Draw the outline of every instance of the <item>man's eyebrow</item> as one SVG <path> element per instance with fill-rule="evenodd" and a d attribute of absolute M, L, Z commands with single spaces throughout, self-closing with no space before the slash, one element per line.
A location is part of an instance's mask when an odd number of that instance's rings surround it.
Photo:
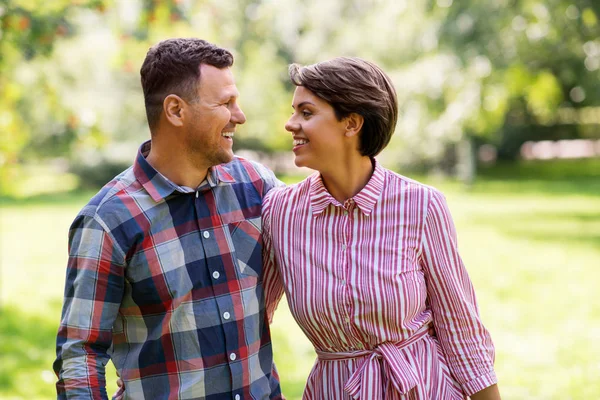
<path fill-rule="evenodd" d="M 309 104 L 314 106 L 314 103 L 313 103 L 309 101 L 305 101 L 301 103 L 296 106 L 296 107 L 292 104 L 292 108 L 295 109 L 297 107 L 299 108 L 305 105 Z"/>
<path fill-rule="evenodd" d="M 223 96 L 222 99 L 223 101 L 228 100 L 236 99 L 239 98 L 239 92 L 236 91 L 236 92 L 229 93 Z"/>

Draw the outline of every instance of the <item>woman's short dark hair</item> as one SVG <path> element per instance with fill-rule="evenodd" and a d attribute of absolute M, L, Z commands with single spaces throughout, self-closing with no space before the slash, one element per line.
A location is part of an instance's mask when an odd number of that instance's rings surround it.
<path fill-rule="evenodd" d="M 365 119 L 360 135 L 360 151 L 362 155 L 372 157 L 378 154 L 387 146 L 395 129 L 398 117 L 397 95 L 390 79 L 377 65 L 368 61 L 354 57 L 339 57 L 334 59 L 307 66 L 292 64 L 289 68 L 289 75 L 293 85 L 306 87 L 317 96 L 331 104 L 335 112 L 336 118 L 340 120 L 352 113 L 357 113 Z"/>
<path fill-rule="evenodd" d="M 157 125 L 161 114 L 164 100 L 169 94 L 175 94 L 187 101 L 197 100 L 197 90 L 200 79 L 200 64 L 207 64 L 219 68 L 229 67 L 234 63 L 233 55 L 227 50 L 219 47 L 204 40 L 193 38 L 177 38 L 162 41 L 149 49 L 140 71 L 148 123 L 151 130 Z"/>

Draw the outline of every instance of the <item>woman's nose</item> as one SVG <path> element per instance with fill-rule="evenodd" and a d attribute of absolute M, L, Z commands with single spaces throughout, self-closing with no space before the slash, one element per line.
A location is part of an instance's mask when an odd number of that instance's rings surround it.
<path fill-rule="evenodd" d="M 293 132 L 297 130 L 297 124 L 293 122 L 293 117 L 290 117 L 286 123 L 285 124 L 285 129 L 289 132 Z"/>

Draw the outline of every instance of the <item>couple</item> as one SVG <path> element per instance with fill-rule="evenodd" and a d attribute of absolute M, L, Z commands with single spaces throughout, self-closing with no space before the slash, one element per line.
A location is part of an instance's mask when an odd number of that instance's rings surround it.
<path fill-rule="evenodd" d="M 79 213 L 69 231 L 69 258 L 62 318 L 57 339 L 57 390 L 59 398 L 106 398 L 104 367 L 111 358 L 124 382 L 124 398 L 171 399 L 283 399 L 272 355 L 269 322 L 284 291 L 296 320 L 319 354 L 305 388 L 305 399 L 500 399 L 493 367 L 494 349 L 478 314 L 473 288 L 458 253 L 454 227 L 442 193 L 385 169 L 373 158 L 388 144 L 397 120 L 396 93 L 388 77 L 374 64 L 355 58 L 338 58 L 306 67 L 290 66 L 290 79 L 296 87 L 292 103 L 293 113 L 285 127 L 293 135 L 295 163 L 318 171 L 298 184 L 285 188 L 267 168 L 232 154 L 232 140 L 236 126 L 245 122 L 231 69 L 233 58 L 229 51 L 198 39 L 170 39 L 150 48 L 140 72 L 151 139 L 142 145 L 133 166 L 108 183 Z M 435 327 L 436 337 L 427 333 L 430 323 Z"/>

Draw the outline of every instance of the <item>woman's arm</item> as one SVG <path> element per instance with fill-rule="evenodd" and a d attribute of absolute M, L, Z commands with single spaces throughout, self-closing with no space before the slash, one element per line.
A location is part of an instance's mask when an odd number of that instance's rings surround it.
<path fill-rule="evenodd" d="M 458 252 L 456 232 L 445 198 L 439 191 L 430 188 L 428 205 L 424 224 L 420 255 L 421 262 L 425 276 L 427 288 L 427 300 L 432 310 L 435 331 L 453 376 L 461 386 L 465 394 L 469 396 L 479 393 L 486 396 L 484 389 L 494 386 L 497 382 L 493 366 L 494 360 L 494 348 L 489 333 L 484 326 L 480 318 L 476 302 L 473 286 Z"/>
<path fill-rule="evenodd" d="M 282 278 L 277 265 L 275 254 L 275 249 L 273 248 L 271 234 L 271 197 L 273 190 L 263 198 L 262 213 L 262 230 L 263 246 L 262 250 L 263 264 L 263 286 L 265 294 L 265 307 L 269 322 L 271 322 L 275 311 L 284 292 L 283 283 Z"/>
<path fill-rule="evenodd" d="M 495 384 L 493 385 L 488 387 L 480 391 L 475 393 L 470 396 L 471 400 L 501 400 L 500 394 L 499 391 L 498 386 L 499 385 Z"/>

